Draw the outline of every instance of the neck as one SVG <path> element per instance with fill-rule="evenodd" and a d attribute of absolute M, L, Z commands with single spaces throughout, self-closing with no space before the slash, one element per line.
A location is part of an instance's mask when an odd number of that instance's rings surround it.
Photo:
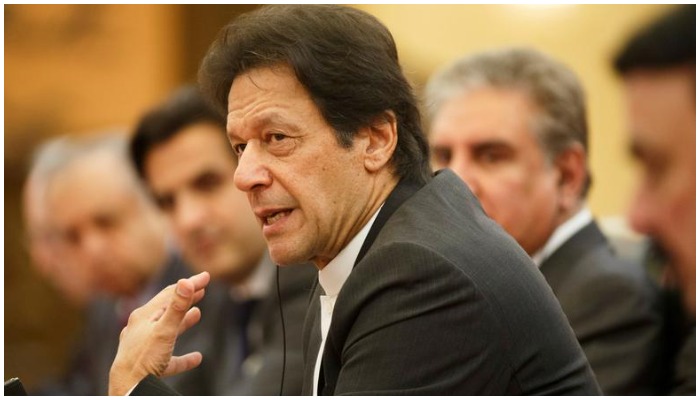
<path fill-rule="evenodd" d="M 386 200 L 394 189 L 400 180 L 388 171 L 381 171 L 372 181 L 368 187 L 366 199 L 364 202 L 360 201 L 357 202 L 355 217 L 350 221 L 341 221 L 341 223 L 350 223 L 349 228 L 340 246 L 325 256 L 320 256 L 311 260 L 320 271 L 332 260 L 336 257 L 339 252 L 347 246 L 347 245 L 368 222 Z"/>

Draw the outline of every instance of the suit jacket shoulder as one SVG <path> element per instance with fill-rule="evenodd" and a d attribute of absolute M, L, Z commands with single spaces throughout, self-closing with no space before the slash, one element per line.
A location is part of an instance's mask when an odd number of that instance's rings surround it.
<path fill-rule="evenodd" d="M 594 220 L 570 238 L 541 265 L 541 271 L 557 297 L 597 377 L 603 393 L 610 395 L 648 395 L 659 394 L 667 370 L 660 361 L 663 347 L 663 320 L 659 290 L 647 275 L 641 265 L 632 264 L 617 257 Z"/>
<path fill-rule="evenodd" d="M 598 390 L 595 380 L 559 306 L 545 282 L 525 253 L 492 221 L 484 215 L 477 201 L 462 182 L 451 171 L 444 171 L 412 196 L 393 213 L 362 260 L 357 264 L 338 296 L 323 358 L 324 394 L 595 394 Z"/>

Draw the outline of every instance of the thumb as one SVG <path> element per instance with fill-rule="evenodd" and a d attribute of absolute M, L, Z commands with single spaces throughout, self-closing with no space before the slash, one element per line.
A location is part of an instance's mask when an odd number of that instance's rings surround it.
<path fill-rule="evenodd" d="M 186 279 L 180 279 L 175 286 L 174 293 L 168 306 L 159 322 L 168 333 L 177 334 L 179 327 L 187 312 L 192 305 L 195 291 L 193 283 Z"/>

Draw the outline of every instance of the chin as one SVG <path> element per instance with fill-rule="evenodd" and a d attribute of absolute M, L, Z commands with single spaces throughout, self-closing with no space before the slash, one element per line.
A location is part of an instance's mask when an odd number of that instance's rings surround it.
<path fill-rule="evenodd" d="M 273 247 L 270 247 L 269 250 L 271 260 L 276 264 L 282 266 L 305 262 L 306 260 L 301 255 L 283 248 L 282 249 Z"/>

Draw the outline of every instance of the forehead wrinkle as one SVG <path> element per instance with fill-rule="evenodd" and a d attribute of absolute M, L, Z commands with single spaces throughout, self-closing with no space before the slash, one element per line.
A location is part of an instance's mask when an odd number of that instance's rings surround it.
<path fill-rule="evenodd" d="M 283 105 L 266 106 L 262 105 L 256 108 L 263 108 L 263 110 L 258 112 L 254 109 L 247 113 L 250 117 L 237 118 L 237 121 L 242 121 L 242 130 L 250 129 L 256 131 L 270 126 L 277 127 L 283 127 L 292 131 L 292 132 L 296 132 L 301 129 L 298 125 L 288 118 L 285 119 L 282 115 L 283 114 L 280 110 L 284 109 Z M 230 139 L 242 139 L 236 132 L 236 123 L 234 122 L 232 127 L 227 126 L 227 134 Z"/>

